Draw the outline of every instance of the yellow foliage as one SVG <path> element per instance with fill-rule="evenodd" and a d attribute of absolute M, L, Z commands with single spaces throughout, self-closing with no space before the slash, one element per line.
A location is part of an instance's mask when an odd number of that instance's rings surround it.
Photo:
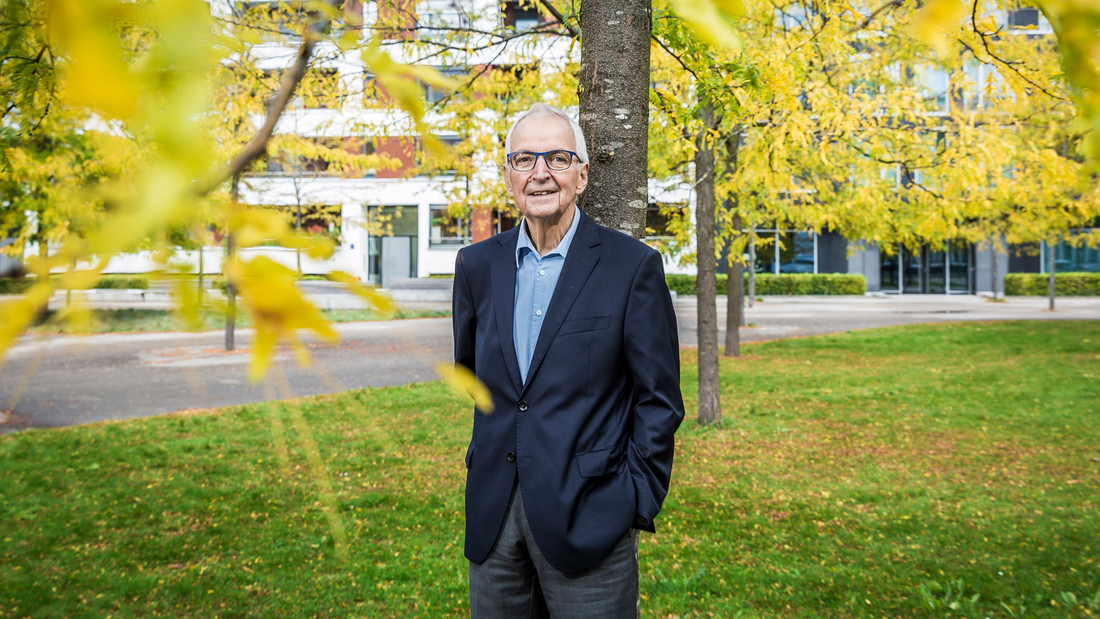
<path fill-rule="evenodd" d="M 350 291 L 366 301 L 370 307 L 383 316 L 388 317 L 394 315 L 398 308 L 391 298 L 369 286 L 365 286 L 348 273 L 341 271 L 332 271 L 327 276 L 330 280 L 344 284 Z"/>
<path fill-rule="evenodd" d="M 920 8 L 910 30 L 913 36 L 931 46 L 941 58 L 946 58 L 952 53 L 953 32 L 957 30 L 962 19 L 967 13 L 967 7 L 959 0 L 929 0 Z"/>
<path fill-rule="evenodd" d="M 294 332 L 299 329 L 309 329 L 328 342 L 338 340 L 338 335 L 324 318 L 320 310 L 305 298 L 295 284 L 298 274 L 268 258 L 261 256 L 245 262 L 238 258 L 226 263 L 225 272 L 240 293 L 242 303 L 253 322 L 256 332 L 253 344 L 253 354 L 249 377 L 254 381 L 259 381 L 270 365 L 276 345 L 281 339 L 286 339 L 298 355 L 300 360 L 308 361 L 308 354 Z"/>
<path fill-rule="evenodd" d="M 741 48 L 741 37 L 730 25 L 727 19 L 741 12 L 741 2 L 726 0 L 672 0 L 673 7 L 678 15 L 688 22 L 696 33 L 704 40 L 720 48 L 726 48 L 737 50 Z"/>
<path fill-rule="evenodd" d="M 452 389 L 459 392 L 464 391 L 468 393 L 474 401 L 476 408 L 486 414 L 491 414 L 494 409 L 490 391 L 476 376 L 473 372 L 460 364 L 438 363 L 435 368 L 437 372 Z"/>

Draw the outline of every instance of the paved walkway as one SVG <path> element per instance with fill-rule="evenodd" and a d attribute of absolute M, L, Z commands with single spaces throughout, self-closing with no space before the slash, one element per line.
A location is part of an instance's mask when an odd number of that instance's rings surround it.
<path fill-rule="evenodd" d="M 324 393 L 364 387 L 389 386 L 433 379 L 435 364 L 451 362 L 452 345 L 449 318 L 337 324 L 342 339 L 339 344 L 308 343 L 314 362 L 309 368 L 298 368 L 289 352 L 277 356 L 276 370 L 260 385 L 248 384 L 247 375 L 251 330 L 239 331 L 238 352 L 222 351 L 222 332 L 188 333 L 112 334 L 89 336 L 24 336 L 5 356 L 0 367 L 0 432 L 72 425 Z M 742 329 L 742 340 L 747 342 L 903 324 L 975 320 L 1049 319 L 1100 320 L 1100 298 L 1058 298 L 1056 312 L 1048 311 L 1046 298 L 1013 298 L 999 303 L 972 296 L 909 295 L 853 297 L 766 297 L 745 311 L 750 327 Z M 683 346 L 696 346 L 695 315 L 698 301 L 693 297 L 680 297 L 675 303 Z M 718 300 L 719 324 L 724 326 L 725 298 Z M 420 302 L 418 307 L 447 308 L 446 302 Z"/>

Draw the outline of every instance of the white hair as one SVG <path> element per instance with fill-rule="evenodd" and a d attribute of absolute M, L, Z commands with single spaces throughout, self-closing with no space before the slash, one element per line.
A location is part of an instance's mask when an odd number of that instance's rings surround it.
<path fill-rule="evenodd" d="M 573 118 L 559 108 L 541 102 L 534 104 L 516 119 L 507 133 L 505 141 L 505 154 L 510 153 L 513 133 L 518 124 L 528 117 L 547 116 L 557 116 L 568 122 L 574 134 L 575 142 L 575 150 L 578 160 L 582 163 L 589 163 L 586 144 L 581 127 Z"/>

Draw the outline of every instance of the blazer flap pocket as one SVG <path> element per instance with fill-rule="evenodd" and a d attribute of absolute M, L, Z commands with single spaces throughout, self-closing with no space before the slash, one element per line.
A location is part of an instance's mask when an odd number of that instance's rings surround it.
<path fill-rule="evenodd" d="M 586 478 L 604 475 L 614 472 L 618 469 L 625 459 L 625 442 L 612 447 L 575 454 L 575 457 L 581 476 Z"/>
<path fill-rule="evenodd" d="M 605 316 L 585 317 L 572 319 L 564 321 L 559 331 L 559 335 L 575 333 L 604 329 L 608 328 L 610 321 L 610 315 Z"/>

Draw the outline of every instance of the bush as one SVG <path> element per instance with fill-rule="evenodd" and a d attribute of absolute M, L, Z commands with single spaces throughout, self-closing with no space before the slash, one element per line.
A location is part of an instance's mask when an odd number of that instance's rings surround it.
<path fill-rule="evenodd" d="M 761 295 L 863 295 L 866 291 L 866 281 L 863 275 L 835 273 L 825 274 L 756 274 L 756 294 Z M 667 274 L 666 281 L 669 289 L 680 295 L 695 295 L 696 277 L 692 275 Z M 717 295 L 727 295 L 727 275 L 718 274 L 717 279 Z"/>
<path fill-rule="evenodd" d="M 115 275 L 105 275 L 100 278 L 93 287 L 96 289 L 138 289 L 147 290 L 149 287 L 149 279 L 146 275 L 133 274 L 135 275 L 120 274 Z"/>
<path fill-rule="evenodd" d="M 33 285 L 35 281 L 33 278 L 0 278 L 0 294 L 19 294 L 23 293 Z"/>
<path fill-rule="evenodd" d="M 1055 273 L 1055 294 L 1059 296 L 1100 296 L 1100 273 L 1081 272 Z M 1004 290 L 1006 295 L 1013 296 L 1045 296 L 1049 294 L 1049 275 L 1038 273 L 1011 273 L 1005 275 Z"/>

